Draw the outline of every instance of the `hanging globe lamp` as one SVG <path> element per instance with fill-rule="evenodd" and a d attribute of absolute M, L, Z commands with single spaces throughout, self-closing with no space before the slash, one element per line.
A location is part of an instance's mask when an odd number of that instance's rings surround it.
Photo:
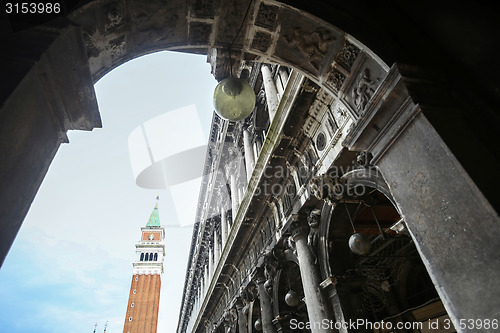
<path fill-rule="evenodd" d="M 219 116 L 227 120 L 236 121 L 242 120 L 248 117 L 252 112 L 255 106 L 256 97 L 252 88 L 245 79 L 230 77 L 223 80 L 216 86 L 213 97 L 214 105 L 215 109 Z"/>
<path fill-rule="evenodd" d="M 360 233 L 355 233 L 350 236 L 349 241 L 349 247 L 351 251 L 355 254 L 360 255 L 365 255 L 369 253 L 371 248 L 371 244 L 369 239 L 364 235 Z"/>

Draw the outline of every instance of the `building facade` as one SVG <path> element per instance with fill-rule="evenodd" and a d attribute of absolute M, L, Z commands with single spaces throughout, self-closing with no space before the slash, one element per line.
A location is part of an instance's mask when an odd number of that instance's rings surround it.
<path fill-rule="evenodd" d="M 427 178 L 440 163 L 453 164 L 453 157 L 436 163 L 426 151 L 441 140 L 430 128 L 422 113 L 422 106 L 413 101 L 406 82 L 413 69 L 405 66 L 387 66 L 363 56 L 362 45 L 346 41 L 336 63 L 340 71 L 350 71 L 351 75 L 331 82 L 339 92 L 331 94 L 301 74 L 282 66 L 256 63 L 242 67 L 241 76 L 247 78 L 257 95 L 257 107 L 245 121 L 231 122 L 214 115 L 203 184 L 201 190 L 177 332 L 375 332 L 417 332 L 431 329 L 436 332 L 456 332 L 451 317 L 457 309 L 452 291 L 438 284 L 439 278 L 427 260 L 439 261 L 439 257 L 425 257 L 428 241 L 413 234 L 415 220 L 425 224 L 425 214 L 417 209 L 412 197 L 426 202 L 431 191 L 437 191 L 442 183 L 429 184 Z M 498 321 L 484 313 L 477 310 L 476 316 L 484 316 L 490 332 L 498 327 Z M 452 200 L 456 193 L 441 190 L 441 200 Z M 400 169 L 416 170 L 412 180 Z M 452 156 L 442 146 L 441 155 Z M 443 222 L 453 217 L 445 214 Z M 435 229 L 440 226 L 431 222 Z"/>
<path fill-rule="evenodd" d="M 141 237 L 139 242 L 135 245 L 136 249 L 136 259 L 133 263 L 133 273 L 126 313 L 123 333 L 157 333 L 157 328 L 161 282 L 161 276 L 163 273 L 163 264 L 165 253 L 165 247 L 163 243 L 164 237 L 164 228 L 160 226 L 158 207 L 157 202 L 145 227 L 141 227 Z"/>

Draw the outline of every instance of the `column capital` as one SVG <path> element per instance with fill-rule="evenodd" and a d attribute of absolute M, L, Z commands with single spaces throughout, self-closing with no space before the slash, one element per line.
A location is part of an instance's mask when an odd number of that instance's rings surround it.
<path fill-rule="evenodd" d="M 261 285 L 265 283 L 267 279 L 263 267 L 257 267 L 252 275 L 252 279 L 257 285 Z"/>
<path fill-rule="evenodd" d="M 237 296 L 236 299 L 235 304 L 234 304 L 237 310 L 239 311 L 243 311 L 244 307 L 246 306 L 246 302 L 243 296 Z"/>
<path fill-rule="evenodd" d="M 225 328 L 230 330 L 230 332 L 234 332 L 235 331 L 238 318 L 237 311 L 235 308 L 230 308 L 225 311 L 225 312 L 223 316 L 223 323 L 225 327 Z"/>
<path fill-rule="evenodd" d="M 290 226 L 290 228 L 291 236 L 294 242 L 296 242 L 300 239 L 304 237 L 307 237 L 309 230 L 309 226 L 307 222 L 307 218 L 303 216 L 298 214 L 294 214 L 293 216 L 292 214 L 292 222 Z"/>

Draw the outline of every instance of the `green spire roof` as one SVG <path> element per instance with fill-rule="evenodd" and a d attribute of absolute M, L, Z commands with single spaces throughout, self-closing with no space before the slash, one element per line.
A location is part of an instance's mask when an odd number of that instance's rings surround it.
<path fill-rule="evenodd" d="M 146 227 L 156 226 L 160 226 L 159 216 L 158 207 L 158 203 L 159 197 L 157 197 L 157 201 L 149 219 L 148 224 L 147 222 Z"/>

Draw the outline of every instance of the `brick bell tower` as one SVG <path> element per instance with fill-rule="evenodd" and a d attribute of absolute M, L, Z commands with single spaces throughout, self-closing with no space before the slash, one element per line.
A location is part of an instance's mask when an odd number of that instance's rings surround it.
<path fill-rule="evenodd" d="M 159 304 L 161 281 L 161 275 L 163 272 L 163 264 L 165 252 L 165 247 L 163 243 L 164 235 L 164 228 L 160 226 L 158 207 L 159 197 L 156 197 L 157 202 L 145 227 L 141 227 L 141 239 L 136 245 L 136 261 L 133 262 L 133 274 L 127 308 L 123 333 L 157 333 L 157 328 Z"/>

